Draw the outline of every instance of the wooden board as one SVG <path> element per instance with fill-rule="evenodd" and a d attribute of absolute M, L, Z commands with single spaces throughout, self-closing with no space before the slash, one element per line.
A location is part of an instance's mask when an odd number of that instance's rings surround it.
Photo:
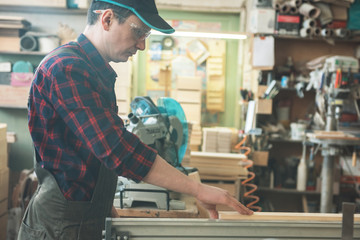
<path fill-rule="evenodd" d="M 238 179 L 245 179 L 248 177 L 246 176 L 220 176 L 210 175 L 202 174 L 201 177 L 202 180 L 211 180 L 228 181 L 236 181 Z"/>
<path fill-rule="evenodd" d="M 198 152 L 192 151 L 191 154 L 192 157 L 199 157 L 210 159 L 217 159 L 221 161 L 223 159 L 235 159 L 239 160 L 248 158 L 243 154 L 229 153 L 224 153 L 206 152 Z"/>
<path fill-rule="evenodd" d="M 326 139 L 343 140 L 347 140 L 351 141 L 352 140 L 359 141 L 360 139 L 360 138 L 353 135 L 349 134 L 339 131 L 316 131 L 313 133 L 308 133 L 307 136 L 310 137 L 318 139 Z"/>
<path fill-rule="evenodd" d="M 335 222 L 342 222 L 342 213 L 303 213 L 281 212 L 255 212 L 252 216 L 242 215 L 233 211 L 227 211 L 225 212 L 219 212 L 219 219 L 228 220 L 233 220 L 256 221 L 312 221 Z M 360 214 L 354 214 L 354 222 L 360 222 Z"/>
<path fill-rule="evenodd" d="M 191 158 L 189 164 L 192 168 L 193 167 L 197 168 L 202 179 L 205 179 L 205 175 L 207 179 L 232 180 L 234 180 L 240 177 L 249 175 L 247 169 L 243 167 L 242 161 L 248 158 L 243 154 L 224 153 L 202 152 L 197 152 L 191 151 Z"/>
<path fill-rule="evenodd" d="M 116 208 L 116 210 L 120 217 L 131 217 L 152 218 L 197 218 L 199 214 L 197 210 L 170 210 L 170 211 L 154 209 L 137 209 L 133 208 L 129 209 L 122 209 Z"/>

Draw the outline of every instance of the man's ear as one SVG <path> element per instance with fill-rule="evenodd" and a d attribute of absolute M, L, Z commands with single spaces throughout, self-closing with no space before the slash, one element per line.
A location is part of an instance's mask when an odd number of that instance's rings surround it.
<path fill-rule="evenodd" d="M 101 23 L 105 31 L 108 31 L 110 29 L 110 25 L 111 25 L 114 19 L 114 16 L 112 10 L 107 10 L 109 11 L 105 11 L 103 15 L 101 17 Z"/>

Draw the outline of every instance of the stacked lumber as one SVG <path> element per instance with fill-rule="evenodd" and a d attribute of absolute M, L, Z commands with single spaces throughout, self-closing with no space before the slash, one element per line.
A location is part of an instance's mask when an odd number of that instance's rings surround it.
<path fill-rule="evenodd" d="M 20 38 L 30 29 L 31 25 L 28 21 L 21 17 L 5 16 L 0 16 L 0 50 L 3 51 L 20 51 Z"/>
<path fill-rule="evenodd" d="M 192 151 L 189 166 L 193 167 L 198 169 L 200 176 L 202 180 L 215 180 L 234 181 L 240 178 L 244 178 L 248 176 L 248 171 L 242 165 L 243 160 L 247 159 L 245 155 L 241 154 L 225 153 L 218 153 L 200 152 Z"/>
<path fill-rule="evenodd" d="M 216 127 L 212 128 L 203 128 L 203 135 L 202 152 L 206 152 L 230 153 L 237 140 L 237 132 L 235 129 L 223 127 Z"/>

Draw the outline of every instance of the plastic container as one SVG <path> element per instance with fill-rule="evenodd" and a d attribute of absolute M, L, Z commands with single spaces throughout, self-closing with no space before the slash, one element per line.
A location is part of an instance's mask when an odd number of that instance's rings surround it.
<path fill-rule="evenodd" d="M 304 191 L 306 190 L 307 178 L 307 173 L 306 156 L 306 148 L 304 145 L 303 148 L 302 156 L 299 163 L 297 170 L 297 187 L 296 187 L 298 191 Z"/>
<path fill-rule="evenodd" d="M 296 140 L 301 140 L 305 137 L 304 136 L 306 128 L 306 124 L 300 123 L 292 123 L 290 124 L 291 132 L 291 139 Z"/>

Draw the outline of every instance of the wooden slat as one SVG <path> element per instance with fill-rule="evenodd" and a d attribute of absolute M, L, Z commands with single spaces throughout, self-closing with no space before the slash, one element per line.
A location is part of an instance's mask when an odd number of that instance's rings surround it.
<path fill-rule="evenodd" d="M 352 140 L 359 141 L 360 139 L 360 138 L 353 135 L 344 133 L 345 132 L 337 131 L 316 131 L 313 133 L 308 133 L 307 136 L 312 137 L 318 139 L 326 139 L 345 140 Z"/>
<path fill-rule="evenodd" d="M 238 160 L 242 159 L 246 159 L 247 157 L 247 156 L 243 154 L 229 153 L 224 153 L 206 152 L 198 152 L 192 151 L 191 154 L 192 157 L 199 157 L 211 159 L 212 158 L 216 158 L 220 160 L 223 159 L 238 159 Z"/>
<path fill-rule="evenodd" d="M 210 175 L 202 174 L 201 177 L 202 180 L 210 180 L 227 181 L 235 181 L 239 179 L 246 179 L 246 176 L 220 176 Z"/>
<path fill-rule="evenodd" d="M 180 211 L 182 210 L 169 210 L 171 211 L 152 209 L 133 209 L 135 208 L 127 209 L 123 209 L 115 208 L 118 213 L 120 217 L 131 217 L 152 218 L 197 218 L 199 214 L 198 215 L 198 211 L 186 210 Z"/>
<path fill-rule="evenodd" d="M 240 214 L 236 212 L 232 212 L 226 211 L 228 212 L 219 212 L 219 219 L 228 220 L 233 220 L 256 221 L 311 221 L 338 222 L 342 222 L 342 213 L 302 213 L 280 212 L 256 212 L 250 216 Z M 354 222 L 360 222 L 360 214 L 354 214 Z"/>

